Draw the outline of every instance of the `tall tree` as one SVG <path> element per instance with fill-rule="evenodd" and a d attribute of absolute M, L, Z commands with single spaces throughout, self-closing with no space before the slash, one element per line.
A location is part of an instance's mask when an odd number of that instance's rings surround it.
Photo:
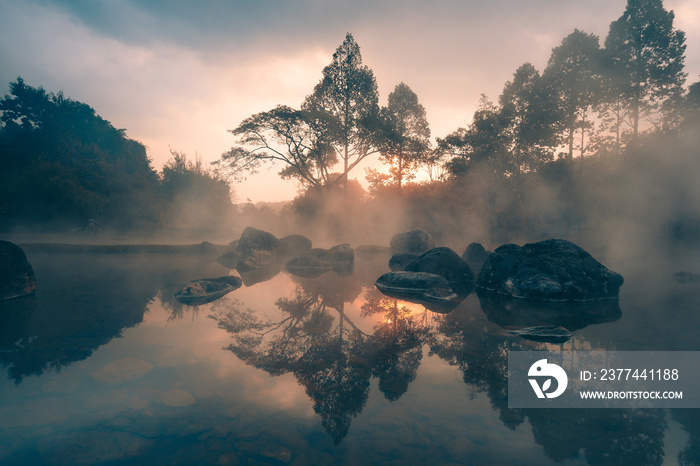
<path fill-rule="evenodd" d="M 585 151 L 584 139 L 586 127 L 590 125 L 586 119 L 588 114 L 596 103 L 600 95 L 600 50 L 598 37 L 575 29 L 573 33 L 564 38 L 560 46 L 554 48 L 543 77 L 554 90 L 563 122 L 562 130 L 567 133 L 566 138 L 568 149 L 568 158 L 573 159 L 575 134 L 577 129 L 581 129 L 581 157 Z"/>
<path fill-rule="evenodd" d="M 665 10 L 661 0 L 628 0 L 625 11 L 619 19 L 611 23 L 605 46 L 612 82 L 608 87 L 612 93 L 609 101 L 621 100 L 629 113 L 633 142 L 638 138 L 640 119 L 647 117 L 658 108 L 660 102 L 681 91 L 686 75 L 683 71 L 685 55 L 685 33 L 673 27 L 674 12 Z"/>
<path fill-rule="evenodd" d="M 430 130 L 424 107 L 419 103 L 417 95 L 405 83 L 400 83 L 388 97 L 388 106 L 382 109 L 382 119 L 385 131 L 382 139 L 380 157 L 383 163 L 389 165 L 390 175 L 395 179 L 399 193 L 404 179 L 409 180 L 415 177 L 415 171 L 419 163 L 429 153 L 430 143 Z"/>
<path fill-rule="evenodd" d="M 525 63 L 518 68 L 514 74 L 513 79 L 505 84 L 504 89 L 499 99 L 502 120 L 506 125 L 505 131 L 509 142 L 508 159 L 504 165 L 510 175 L 519 176 L 522 172 L 538 168 L 541 164 L 551 159 L 553 155 L 553 148 L 556 143 L 557 125 L 560 120 L 554 94 L 551 88 L 546 85 L 539 73 L 531 63 Z"/>
<path fill-rule="evenodd" d="M 302 109 L 326 116 L 317 120 L 316 128 L 323 132 L 325 141 L 329 143 L 343 164 L 342 179 L 343 185 L 347 190 L 348 173 L 370 154 L 378 152 L 375 141 L 379 115 L 377 84 L 372 71 L 362 63 L 360 48 L 351 34 L 347 33 L 346 38 L 333 55 L 332 62 L 323 69 L 323 78 L 315 87 L 313 93 L 306 98 Z"/>

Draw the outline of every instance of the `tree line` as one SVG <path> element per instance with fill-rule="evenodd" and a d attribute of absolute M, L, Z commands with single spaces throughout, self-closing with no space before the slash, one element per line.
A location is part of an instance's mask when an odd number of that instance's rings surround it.
<path fill-rule="evenodd" d="M 322 78 L 297 110 L 284 105 L 251 116 L 230 132 L 238 138 L 238 144 L 216 162 L 222 172 L 235 178 L 254 172 L 266 162 L 281 162 L 284 167 L 279 175 L 286 179 L 296 179 L 304 188 L 339 185 L 347 186 L 348 174 L 367 157 L 375 155 L 388 166 L 388 175 L 371 170 L 368 176 L 372 185 L 393 184 L 399 191 L 406 180 L 412 179 L 420 166 L 427 168 L 442 163 L 450 176 L 457 177 L 471 167 L 486 164 L 499 176 L 511 178 L 535 170 L 558 157 L 572 160 L 575 154 L 581 157 L 592 154 L 619 153 L 627 147 L 638 143 L 642 133 L 676 130 L 692 102 L 691 94 L 684 91 L 685 33 L 673 27 L 674 13 L 665 10 L 661 0 L 630 0 L 622 16 L 611 24 L 603 48 L 596 36 L 576 29 L 553 50 L 545 70 L 541 73 L 530 63 L 522 64 L 505 86 L 496 104 L 484 95 L 470 125 L 437 140 L 437 147 L 431 148 L 429 127 L 424 109 L 415 93 L 403 82 L 388 96 L 387 107 L 379 107 L 376 81 L 371 70 L 363 64 L 359 46 L 350 33 L 334 53 L 331 63 L 323 69 Z"/>
<path fill-rule="evenodd" d="M 10 91 L 0 102 L 0 222 L 0 230 L 7 231 L 17 226 L 30 227 L 35 230 L 70 231 L 87 228 L 91 234 L 100 229 L 118 232 L 150 232 L 161 229 L 212 231 L 222 225 L 222 213 L 232 213 L 231 191 L 227 183 L 204 166 L 199 159 L 189 160 L 186 155 L 173 150 L 171 158 L 159 174 L 153 167 L 143 144 L 127 137 L 125 130 L 115 128 L 86 104 L 26 84 L 21 77 L 10 84 Z"/>

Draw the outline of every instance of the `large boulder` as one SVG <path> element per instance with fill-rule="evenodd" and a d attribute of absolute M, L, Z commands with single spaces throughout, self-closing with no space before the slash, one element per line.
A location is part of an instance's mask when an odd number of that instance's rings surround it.
<path fill-rule="evenodd" d="M 462 293 L 473 290 L 474 277 L 473 273 L 468 265 L 452 250 L 446 247 L 439 247 L 431 250 L 423 254 L 405 267 L 404 270 L 408 272 L 424 272 L 439 275 L 445 278 L 455 292 Z"/>
<path fill-rule="evenodd" d="M 435 247 L 435 243 L 432 237 L 426 232 L 420 229 L 416 229 L 407 232 L 394 235 L 390 241 L 390 245 L 392 254 L 406 253 L 421 254 Z"/>
<path fill-rule="evenodd" d="M 622 276 L 606 268 L 580 247 L 568 241 L 559 239 L 552 239 L 520 246 L 507 244 L 496 249 L 489 257 L 482 268 L 476 284 L 480 289 L 511 297 L 547 301 L 588 301 L 613 298 L 617 298 L 623 281 Z"/>
<path fill-rule="evenodd" d="M 375 285 L 379 291 L 388 296 L 422 304 L 431 310 L 438 312 L 449 312 L 455 308 L 461 300 L 454 292 L 445 278 L 438 275 L 428 273 L 399 271 L 386 273 L 376 280 Z"/>
<path fill-rule="evenodd" d="M 233 251 L 229 251 L 220 256 L 216 258 L 216 262 L 230 269 L 235 269 L 241 260 L 241 256 L 237 252 Z"/>
<path fill-rule="evenodd" d="M 251 227 L 246 227 L 241 236 L 236 246 L 236 252 L 242 257 L 242 261 L 246 262 L 246 269 L 250 269 L 267 266 L 276 260 L 281 249 L 279 240 L 273 234 Z"/>
<path fill-rule="evenodd" d="M 183 304 L 192 305 L 199 305 L 208 303 L 216 300 L 242 286 L 242 281 L 239 277 L 233 276 L 224 276 L 224 277 L 193 280 L 175 294 L 175 298 Z"/>
<path fill-rule="evenodd" d="M 36 289 L 36 282 L 33 269 L 22 249 L 13 243 L 5 241 L 0 241 L 0 301 L 21 297 L 33 294 Z"/>
<path fill-rule="evenodd" d="M 486 260 L 490 254 L 480 243 L 473 242 L 468 245 L 465 251 L 462 256 L 462 260 L 466 262 L 470 267 L 477 277 L 483 265 Z"/>

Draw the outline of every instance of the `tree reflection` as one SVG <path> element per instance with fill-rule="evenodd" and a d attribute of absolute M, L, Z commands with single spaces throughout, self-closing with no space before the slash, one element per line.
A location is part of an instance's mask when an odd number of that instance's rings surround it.
<path fill-rule="evenodd" d="M 362 316 L 384 313 L 384 320 L 376 325 L 371 335 L 361 330 L 345 312 L 345 303 L 354 301 L 362 288 L 346 278 L 328 276 L 314 281 L 301 280 L 292 298 L 280 298 L 275 303 L 276 309 L 273 316 L 264 315 L 251 309 L 245 309 L 240 302 L 223 299 L 214 303 L 212 317 L 218 321 L 218 325 L 233 335 L 233 342 L 226 348 L 247 364 L 262 369 L 272 375 L 292 373 L 312 401 L 314 410 L 321 418 L 324 429 L 338 445 L 349 431 L 352 418 L 361 413 L 367 401 L 371 376 L 378 377 L 380 389 L 388 400 L 393 401 L 401 396 L 415 378 L 422 356 L 422 347 L 428 332 L 422 320 L 411 318 L 409 310 L 377 292 L 368 292 L 366 304 L 362 308 Z"/>
<path fill-rule="evenodd" d="M 531 427 L 536 443 L 542 446 L 546 455 L 557 462 L 578 458 L 582 450 L 588 463 L 596 465 L 631 464 L 662 464 L 664 456 L 664 434 L 666 429 L 665 410 L 597 409 L 509 409 L 507 400 L 508 390 L 507 378 L 508 356 L 509 351 L 545 349 L 543 344 L 523 341 L 514 336 L 505 335 L 488 328 L 489 322 L 470 320 L 467 313 L 456 313 L 446 316 L 440 316 L 430 350 L 451 365 L 457 366 L 463 373 L 463 380 L 470 389 L 473 397 L 482 392 L 487 395 L 493 408 L 498 411 L 500 420 L 508 427 L 514 429 L 527 420 Z"/>

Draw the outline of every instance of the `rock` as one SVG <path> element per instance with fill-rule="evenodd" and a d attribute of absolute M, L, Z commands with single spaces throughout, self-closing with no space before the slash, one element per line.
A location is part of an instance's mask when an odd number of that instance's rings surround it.
<path fill-rule="evenodd" d="M 208 303 L 216 300 L 242 286 L 242 280 L 234 276 L 226 276 L 224 277 L 193 280 L 175 294 L 175 298 L 183 304 L 192 305 L 199 305 Z"/>
<path fill-rule="evenodd" d="M 246 227 L 241 236 L 236 247 L 236 251 L 242 258 L 248 267 L 253 268 L 263 267 L 275 261 L 280 251 L 280 244 L 278 239 L 270 233 L 251 227 Z"/>
<path fill-rule="evenodd" d="M 341 276 L 347 276 L 352 275 L 354 268 L 354 250 L 347 244 L 341 244 L 328 249 L 316 248 L 312 249 L 303 256 L 290 260 L 287 264 L 287 269 L 290 273 L 304 277 L 314 277 L 319 276 L 331 269 Z"/>
<path fill-rule="evenodd" d="M 379 255 L 391 255 L 391 251 L 390 247 L 378 245 L 361 245 L 354 248 L 355 254 L 359 257 L 371 257 Z"/>
<path fill-rule="evenodd" d="M 559 326 L 536 326 L 534 327 L 530 327 L 508 331 L 508 333 L 520 336 L 521 338 L 533 341 L 552 343 L 563 343 L 569 340 L 573 336 L 566 328 Z"/>
<path fill-rule="evenodd" d="M 0 301 L 21 297 L 33 294 L 36 289 L 36 281 L 33 269 L 22 249 L 13 243 L 5 241 L 0 241 Z"/>
<path fill-rule="evenodd" d="M 216 245 L 212 243 L 207 241 L 204 241 L 197 245 L 197 249 L 199 253 L 204 254 L 215 254 L 219 253 L 219 247 Z"/>
<path fill-rule="evenodd" d="M 688 272 L 681 271 L 673 274 L 673 279 L 677 282 L 681 284 L 692 283 L 696 283 L 700 282 L 700 274 Z"/>
<path fill-rule="evenodd" d="M 473 271 L 477 277 L 484 263 L 490 254 L 480 243 L 473 242 L 468 245 L 465 251 L 462 256 L 462 260 L 464 260 L 470 267 Z"/>
<path fill-rule="evenodd" d="M 615 298 L 619 296 L 619 289 L 623 282 L 622 276 L 606 268 L 580 247 L 568 241 L 559 239 L 549 240 L 528 244 L 522 247 L 512 244 L 507 244 L 498 248 L 490 254 L 483 266 L 476 284 L 478 288 L 510 297 L 547 301 L 586 301 Z"/>
<path fill-rule="evenodd" d="M 309 278 L 317 277 L 331 270 L 331 266 L 326 262 L 313 255 L 305 255 L 307 256 L 297 257 L 292 259 L 286 264 L 286 268 L 291 274 L 302 277 Z"/>
<path fill-rule="evenodd" d="M 409 253 L 400 253 L 392 256 L 389 262 L 389 266 L 392 271 L 404 271 L 405 267 L 416 260 L 420 255 Z"/>
<path fill-rule="evenodd" d="M 421 254 L 435 247 L 435 243 L 432 237 L 426 232 L 420 229 L 416 229 L 407 232 L 398 234 L 393 236 L 390 243 L 392 254 L 406 253 Z"/>
<path fill-rule="evenodd" d="M 216 262 L 230 269 L 235 269 L 241 260 L 241 256 L 237 252 L 233 251 L 230 251 L 216 258 Z"/>
<path fill-rule="evenodd" d="M 452 250 L 446 247 L 439 247 L 431 250 L 423 254 L 405 267 L 404 270 L 410 272 L 424 272 L 439 275 L 445 278 L 453 290 L 459 293 L 464 293 L 472 290 L 474 280 L 474 276 L 469 266 Z"/>
<path fill-rule="evenodd" d="M 295 257 L 303 255 L 312 248 L 312 241 L 303 235 L 295 234 L 288 235 L 279 239 L 280 255 L 290 257 Z"/>
<path fill-rule="evenodd" d="M 428 273 L 399 271 L 386 273 L 378 278 L 374 285 L 384 294 L 393 297 L 423 304 L 428 308 L 430 304 L 443 305 L 436 308 L 443 310 L 438 312 L 450 312 L 461 300 L 458 295 L 454 293 L 446 279 L 438 275 Z"/>

